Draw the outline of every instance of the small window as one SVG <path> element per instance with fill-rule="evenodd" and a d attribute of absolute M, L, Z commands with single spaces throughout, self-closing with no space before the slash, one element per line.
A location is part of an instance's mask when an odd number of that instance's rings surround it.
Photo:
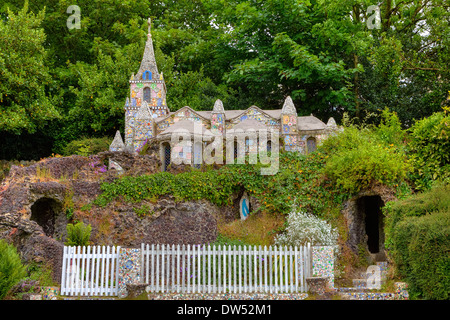
<path fill-rule="evenodd" d="M 143 90 L 143 97 L 144 101 L 148 102 L 149 104 L 151 97 L 151 92 L 149 87 L 145 87 Z"/>
<path fill-rule="evenodd" d="M 267 152 L 271 152 L 272 150 L 272 144 L 271 140 L 268 140 L 267 143 L 266 148 L 267 146 Z"/>
<path fill-rule="evenodd" d="M 142 77 L 143 80 L 152 80 L 152 74 L 151 72 L 147 70 L 148 71 L 144 71 Z"/>

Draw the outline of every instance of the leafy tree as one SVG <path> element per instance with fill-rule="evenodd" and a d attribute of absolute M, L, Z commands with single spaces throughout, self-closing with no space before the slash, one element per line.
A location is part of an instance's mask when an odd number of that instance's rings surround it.
<path fill-rule="evenodd" d="M 421 190 L 430 188 L 434 181 L 450 182 L 450 116 L 447 109 L 443 112 L 435 113 L 429 117 L 418 121 L 410 128 L 411 136 L 411 140 L 408 146 L 414 167 L 414 171 L 412 175 L 416 188 Z"/>
<path fill-rule="evenodd" d="M 448 51 L 449 41 L 449 22 L 450 13 L 444 0 L 415 0 L 411 1 L 401 0 L 397 1 L 387 0 L 381 6 L 381 30 L 371 30 L 374 40 L 374 44 L 368 55 L 360 59 L 365 71 L 360 78 L 360 99 L 362 106 L 368 113 L 387 107 L 397 112 L 404 126 L 411 126 L 415 119 L 420 119 L 440 110 L 450 88 L 448 67 L 450 56 Z"/>
<path fill-rule="evenodd" d="M 45 12 L 41 11 L 37 14 L 28 11 L 28 3 L 25 3 L 24 7 L 16 14 L 8 9 L 8 18 L 4 21 L 0 20 L 0 108 L 1 115 L 0 120 L 0 131 L 9 132 L 16 134 L 27 132 L 33 133 L 41 126 L 52 120 L 59 118 L 59 113 L 54 104 L 53 98 L 45 91 L 51 80 L 48 68 L 45 63 L 46 51 L 44 47 L 46 36 L 43 29 L 39 27 L 44 17 Z"/>
<path fill-rule="evenodd" d="M 388 108 L 396 112 L 404 127 L 410 127 L 415 121 L 440 110 L 450 89 L 448 80 L 449 12 L 444 0 L 388 0 L 379 5 L 381 16 L 381 29 L 368 29 L 367 24 L 369 17 L 368 6 L 379 4 L 374 0 L 230 0 L 133 1 L 129 0 L 83 0 L 76 2 L 81 11 L 81 28 L 68 30 L 66 23 L 69 15 L 66 11 L 71 2 L 67 0 L 37 0 L 25 5 L 25 0 L 6 0 L 0 7 L 2 37 L 0 43 L 0 113 L 0 136 L 4 143 L 13 146 L 1 152 L 0 157 L 38 158 L 53 152 L 61 152 L 67 143 L 85 136 L 92 137 L 113 136 L 115 131 L 123 128 L 123 104 L 128 92 L 128 78 L 138 69 L 145 43 L 148 17 L 152 17 L 152 32 L 159 70 L 164 73 L 168 91 L 167 102 L 172 111 L 188 105 L 198 110 L 211 110 L 215 99 L 221 99 L 227 109 L 241 109 L 255 104 L 263 108 L 280 108 L 287 94 L 292 96 L 300 115 L 313 114 L 324 120 L 333 115 L 338 122 L 345 111 L 362 118 Z M 39 151 L 29 146 L 40 145 Z"/>

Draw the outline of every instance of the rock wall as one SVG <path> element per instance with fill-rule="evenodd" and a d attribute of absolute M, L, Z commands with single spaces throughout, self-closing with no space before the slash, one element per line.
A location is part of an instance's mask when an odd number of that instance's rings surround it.
<path fill-rule="evenodd" d="M 92 238 L 96 243 L 107 245 L 117 244 L 126 247 L 140 247 L 140 243 L 169 244 L 200 244 L 212 242 L 217 238 L 217 225 L 220 220 L 228 221 L 239 217 L 238 206 L 238 198 L 235 196 L 235 205 L 228 207 L 218 207 L 205 200 L 176 202 L 172 196 L 166 196 L 153 203 L 145 201 L 137 204 L 113 203 L 103 208 L 94 208 L 87 214 L 81 211 L 77 215 L 78 219 L 93 226 Z M 142 208 L 145 208 L 146 213 L 142 214 Z"/>
<path fill-rule="evenodd" d="M 367 243 L 368 237 L 365 228 L 365 212 L 362 211 L 358 204 L 359 200 L 365 197 L 376 196 L 380 197 L 383 206 L 389 201 L 395 200 L 394 191 L 384 186 L 378 185 L 362 191 L 344 203 L 344 207 L 342 213 L 346 221 L 348 238 L 346 245 L 356 254 L 358 254 L 361 247 L 368 251 Z M 384 243 L 384 236 L 383 223 L 381 220 L 380 231 L 380 241 Z M 380 255 L 384 255 L 384 250 L 381 249 Z"/>
<path fill-rule="evenodd" d="M 134 175 L 153 173 L 160 170 L 160 160 L 151 154 L 135 156 L 124 152 L 104 152 L 90 158 L 77 156 L 46 159 L 27 167 L 13 166 L 8 176 L 0 184 L 0 237 L 15 245 L 26 262 L 36 261 L 48 264 L 53 270 L 55 280 L 59 282 L 64 242 L 67 236 L 66 225 L 75 221 L 81 221 L 92 226 L 91 242 L 95 245 L 119 245 L 123 247 L 139 247 L 141 243 L 190 244 L 200 244 L 214 241 L 217 236 L 217 225 L 220 220 L 230 221 L 239 217 L 239 195 L 234 195 L 234 206 L 218 207 L 204 200 L 180 202 L 169 196 L 162 198 L 155 202 L 145 202 L 131 204 L 115 201 L 103 208 L 94 206 L 89 210 L 81 210 L 82 206 L 91 202 L 101 193 L 100 184 L 104 181 L 112 181 L 117 178 L 118 173 L 114 170 L 104 172 L 103 167 L 109 158 L 119 163 L 127 174 Z M 51 221 L 47 224 L 36 218 L 40 214 L 38 210 L 50 210 Z M 74 208 L 70 213 L 66 208 Z"/>

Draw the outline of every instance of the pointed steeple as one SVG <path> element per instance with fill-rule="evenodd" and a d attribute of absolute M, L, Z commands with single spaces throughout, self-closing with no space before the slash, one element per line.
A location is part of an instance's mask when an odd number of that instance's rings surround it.
<path fill-rule="evenodd" d="M 218 98 L 215 102 L 212 112 L 211 121 L 211 132 L 214 134 L 223 134 L 225 130 L 225 112 L 222 101 Z"/>
<path fill-rule="evenodd" d="M 147 40 L 145 46 L 144 52 L 140 67 L 138 73 L 134 76 L 134 80 L 145 80 L 159 79 L 159 75 L 155 57 L 152 38 L 151 33 L 151 20 L 149 17 L 148 22 L 148 29 Z M 146 72 L 148 71 L 152 74 L 150 75 Z M 145 77 L 145 79 L 143 79 L 143 74 Z M 145 71 L 145 75 L 144 74 Z"/>
<path fill-rule="evenodd" d="M 110 151 L 123 151 L 125 147 L 125 145 L 123 141 L 119 130 L 117 130 L 116 133 L 115 137 L 109 148 Z"/>
<path fill-rule="evenodd" d="M 330 117 L 327 123 L 327 127 L 337 127 L 337 125 L 333 117 Z"/>
<path fill-rule="evenodd" d="M 295 106 L 291 97 L 289 95 L 285 100 L 285 101 L 282 108 L 282 114 L 295 114 L 296 116 L 297 112 Z"/>
<path fill-rule="evenodd" d="M 224 113 L 224 109 L 222 101 L 219 99 L 218 98 L 215 102 L 212 112 L 213 113 Z"/>

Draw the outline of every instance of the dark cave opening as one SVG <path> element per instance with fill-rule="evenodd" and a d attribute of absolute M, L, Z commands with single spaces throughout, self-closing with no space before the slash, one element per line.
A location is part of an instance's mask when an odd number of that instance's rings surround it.
<path fill-rule="evenodd" d="M 41 198 L 34 202 L 34 203 L 31 207 L 31 220 L 36 222 L 42 227 L 44 232 L 47 236 L 52 237 L 55 231 L 55 222 L 57 214 L 62 210 L 62 205 L 57 201 L 53 199 L 49 198 Z"/>
<path fill-rule="evenodd" d="M 374 254 L 379 252 L 383 249 L 384 245 L 384 239 L 383 216 L 381 208 L 385 205 L 384 204 L 380 196 L 365 196 L 358 199 L 358 211 L 364 219 L 365 232 L 367 236 L 367 244 L 369 252 Z"/>

